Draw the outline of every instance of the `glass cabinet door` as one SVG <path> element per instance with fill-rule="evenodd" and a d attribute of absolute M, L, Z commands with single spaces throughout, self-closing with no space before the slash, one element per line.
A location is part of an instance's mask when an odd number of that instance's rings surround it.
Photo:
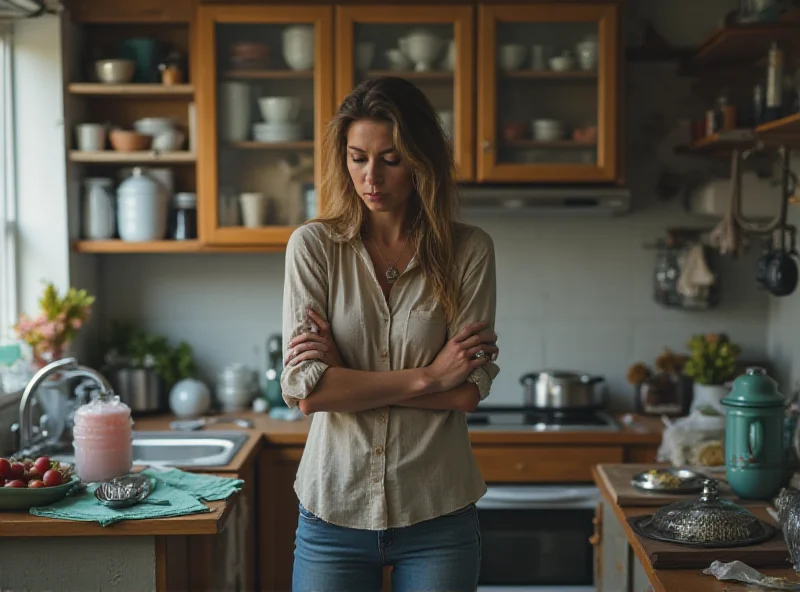
<path fill-rule="evenodd" d="M 201 239 L 210 244 L 242 244 L 284 247 L 295 227 L 318 213 L 317 192 L 323 127 L 331 116 L 333 91 L 332 34 L 332 8 L 323 6 L 237 7 L 205 6 L 200 8 L 198 27 L 199 64 L 198 123 L 201 140 L 199 144 L 199 191 Z"/>
<path fill-rule="evenodd" d="M 337 105 L 359 83 L 365 79 L 388 75 L 406 78 L 424 92 L 438 113 L 445 129 L 452 139 L 458 175 L 461 180 L 471 180 L 474 175 L 473 157 L 474 149 L 473 104 L 473 10 L 471 6 L 435 5 L 419 6 L 337 6 L 336 57 L 337 70 L 336 93 Z"/>
<path fill-rule="evenodd" d="M 606 182 L 615 180 L 618 174 L 617 115 L 617 8 L 612 5 L 588 5 L 538 4 L 514 6 L 481 6 L 479 14 L 479 48 L 477 177 L 479 181 Z"/>

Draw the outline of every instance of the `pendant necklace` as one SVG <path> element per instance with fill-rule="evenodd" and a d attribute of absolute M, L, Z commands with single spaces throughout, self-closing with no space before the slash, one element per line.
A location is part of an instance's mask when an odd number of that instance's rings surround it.
<path fill-rule="evenodd" d="M 408 237 L 407 237 L 402 250 L 400 254 L 395 261 L 394 264 L 390 264 L 383 255 L 375 240 L 371 239 L 376 249 L 386 265 L 388 266 L 385 275 L 389 284 L 393 284 L 400 275 L 396 267 L 397 264 L 404 253 L 408 243 Z"/>

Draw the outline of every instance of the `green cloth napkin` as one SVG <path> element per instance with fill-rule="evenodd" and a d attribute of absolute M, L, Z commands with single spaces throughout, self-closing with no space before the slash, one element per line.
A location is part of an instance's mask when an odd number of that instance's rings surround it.
<path fill-rule="evenodd" d="M 211 511 L 208 507 L 198 501 L 197 497 L 185 491 L 168 485 L 155 478 L 154 489 L 145 501 L 128 508 L 113 509 L 99 503 L 94 494 L 97 484 L 87 485 L 86 489 L 69 495 L 62 500 L 47 506 L 30 508 L 30 514 L 37 516 L 76 521 L 99 522 L 103 527 L 125 520 L 136 520 L 171 517 Z"/>
<path fill-rule="evenodd" d="M 228 478 L 189 472 L 178 469 L 158 469 L 148 468 L 141 472 L 167 485 L 184 491 L 203 501 L 217 501 L 226 499 L 235 493 L 241 490 L 244 484 L 244 480 L 233 478 Z"/>

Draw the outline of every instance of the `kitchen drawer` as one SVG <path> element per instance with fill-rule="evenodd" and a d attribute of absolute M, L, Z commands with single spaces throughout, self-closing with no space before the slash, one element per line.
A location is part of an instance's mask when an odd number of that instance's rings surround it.
<path fill-rule="evenodd" d="M 624 450 L 623 446 L 602 446 L 592 445 L 588 446 L 484 447 L 473 447 L 473 451 L 484 480 L 488 482 L 560 482 L 592 482 L 591 468 L 599 463 L 612 462 L 623 462 Z"/>

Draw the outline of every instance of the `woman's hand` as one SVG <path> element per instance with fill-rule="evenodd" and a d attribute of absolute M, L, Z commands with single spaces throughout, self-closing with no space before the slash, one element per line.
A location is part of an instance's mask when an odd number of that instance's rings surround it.
<path fill-rule="evenodd" d="M 294 365 L 306 360 L 319 360 L 331 367 L 344 367 L 328 323 L 314 311 L 308 310 L 308 322 L 306 326 L 307 330 L 290 340 L 284 360 L 284 365 Z"/>
<path fill-rule="evenodd" d="M 481 331 L 489 324 L 484 321 L 467 325 L 446 343 L 435 359 L 426 369 L 434 385 L 434 392 L 446 391 L 461 385 L 473 370 L 498 357 L 499 349 L 496 345 L 497 334 L 489 330 Z"/>

